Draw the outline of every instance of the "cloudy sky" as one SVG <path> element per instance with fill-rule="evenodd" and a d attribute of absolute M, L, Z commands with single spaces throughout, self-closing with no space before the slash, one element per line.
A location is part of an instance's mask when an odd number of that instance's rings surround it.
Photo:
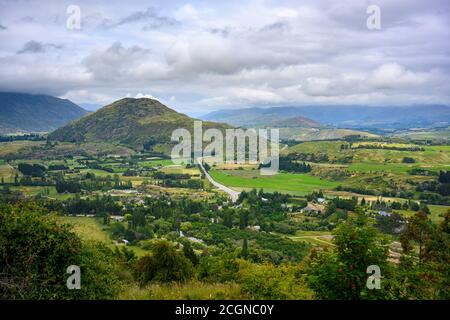
<path fill-rule="evenodd" d="M 252 106 L 273 106 L 327 104 L 401 105 L 439 103 L 450 104 L 450 4 L 449 0 L 419 1 L 415 0 L 285 1 L 169 1 L 78 1 L 26 1 L 0 0 L 0 90 L 52 94 L 82 104 L 88 103 L 104 105 L 124 96 L 139 97 L 144 96 L 155 97 L 177 110 L 196 115 L 204 114 L 211 110 Z M 378 5 L 381 13 L 381 30 L 371 30 L 366 26 L 368 5 Z M 78 6 L 81 12 L 80 29 L 67 27 L 67 21 L 73 17 L 67 8 L 72 5 Z"/>

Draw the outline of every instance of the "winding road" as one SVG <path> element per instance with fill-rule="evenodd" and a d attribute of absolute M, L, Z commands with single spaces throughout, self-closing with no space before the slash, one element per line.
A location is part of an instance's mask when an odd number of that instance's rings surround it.
<path fill-rule="evenodd" d="M 201 169 L 207 178 L 210 182 L 212 184 L 219 189 L 227 193 L 230 197 L 232 202 L 236 202 L 239 196 L 240 192 L 233 190 L 226 186 L 221 184 L 213 179 L 204 167 L 202 161 L 203 159 L 204 158 L 200 157 L 196 159 Z"/>
<path fill-rule="evenodd" d="M 201 169 L 207 178 L 210 182 L 212 184 L 219 189 L 227 193 L 230 197 L 232 202 L 236 202 L 239 196 L 240 192 L 233 190 L 230 188 L 214 180 L 206 170 L 203 165 L 203 157 L 199 157 L 198 156 L 197 161 Z M 282 151 L 288 147 L 288 146 L 286 143 L 280 151 Z"/>

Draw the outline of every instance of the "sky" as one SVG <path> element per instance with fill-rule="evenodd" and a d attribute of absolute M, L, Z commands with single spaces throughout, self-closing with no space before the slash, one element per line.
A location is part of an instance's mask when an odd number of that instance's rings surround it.
<path fill-rule="evenodd" d="M 105 105 L 124 97 L 153 97 L 179 111 L 194 115 L 201 115 L 213 110 L 257 106 L 262 107 L 308 105 L 375 105 L 450 104 L 450 0 L 403 0 L 293 1 L 150 1 L 92 1 L 0 0 L 0 91 L 10 91 L 47 94 L 69 99 L 78 104 Z M 368 28 L 367 23 L 373 12 L 366 13 L 369 5 L 375 5 L 380 9 L 379 29 Z M 74 14 L 73 6 L 80 10 L 79 21 Z"/>

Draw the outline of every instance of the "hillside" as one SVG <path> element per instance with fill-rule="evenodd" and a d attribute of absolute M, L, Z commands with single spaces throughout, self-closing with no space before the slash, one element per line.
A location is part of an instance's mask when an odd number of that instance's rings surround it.
<path fill-rule="evenodd" d="M 185 128 L 192 131 L 194 119 L 186 115 L 177 112 L 160 103 L 159 101 L 146 98 L 135 99 L 131 98 L 124 98 L 104 107 L 93 113 L 83 118 L 73 122 L 57 130 L 50 134 L 50 139 L 54 140 L 70 142 L 103 142 L 124 145 L 132 148 L 136 150 L 142 150 L 145 144 L 148 150 L 154 147 L 167 147 L 171 142 L 170 140 L 173 130 L 180 128 Z M 218 123 L 208 122 L 203 122 L 203 129 L 211 128 L 226 129 L 227 125 Z"/>
<path fill-rule="evenodd" d="M 51 131 L 73 120 L 80 118 L 85 115 L 87 111 L 68 100 L 45 95 L 36 95 L 20 93 L 0 92 L 0 134 L 16 133 L 21 132 L 46 132 Z"/>
<path fill-rule="evenodd" d="M 285 140 L 308 141 L 331 140 L 342 139 L 346 137 L 353 136 L 357 136 L 369 138 L 375 138 L 380 136 L 367 132 L 358 130 L 344 129 L 322 128 L 280 128 L 280 138 Z"/>
<path fill-rule="evenodd" d="M 382 128 L 402 128 L 425 127 L 442 127 L 450 124 L 450 106 L 440 105 L 387 106 L 382 107 L 358 105 L 348 106 L 311 106 L 289 107 L 255 108 L 251 108 L 231 110 L 220 110 L 212 112 L 202 117 L 206 120 L 227 122 L 232 125 L 247 126 L 253 126 L 275 121 L 292 118 L 300 116 L 309 118 L 321 123 L 343 128 L 365 128 L 369 129 Z"/>
<path fill-rule="evenodd" d="M 286 119 L 275 121 L 272 122 L 271 125 L 276 127 L 287 128 L 320 128 L 324 126 L 320 123 L 311 119 L 305 117 L 299 116 L 296 117 L 294 117 Z"/>

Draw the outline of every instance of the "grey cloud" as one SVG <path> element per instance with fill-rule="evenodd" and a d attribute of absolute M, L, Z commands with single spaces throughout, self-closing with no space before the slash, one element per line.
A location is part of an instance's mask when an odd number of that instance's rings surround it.
<path fill-rule="evenodd" d="M 344 3 L 321 0 L 287 0 L 258 2 L 228 1 L 224 7 L 215 3 L 195 2 L 189 5 L 176 0 L 164 4 L 164 11 L 148 8 L 144 0 L 124 2 L 112 6 L 106 1 L 94 3 L 80 0 L 82 7 L 82 32 L 65 32 L 64 27 L 66 15 L 61 14 L 57 23 L 50 18 L 56 15 L 49 6 L 8 2 L 8 10 L 2 11 L 2 22 L 8 23 L 9 32 L 0 32 L 3 41 L 2 52 L 14 58 L 7 60 L 0 58 L 0 78 L 5 79 L 0 86 L 49 92 L 86 91 L 85 98 L 97 94 L 118 97 L 123 94 L 149 91 L 159 97 L 175 95 L 180 105 L 194 105 L 202 100 L 218 105 L 261 104 L 340 103 L 378 103 L 383 104 L 428 101 L 450 104 L 450 44 L 447 40 L 450 34 L 450 15 L 444 16 L 450 6 L 448 0 L 425 2 L 421 0 L 375 1 L 381 8 L 382 30 L 372 32 L 366 28 L 366 8 L 369 2 L 349 0 Z M 45 52 L 58 48 L 52 43 L 62 43 L 60 60 L 49 55 L 15 54 L 36 30 L 46 30 L 45 34 L 26 45 L 19 52 L 24 53 Z M 26 23 L 21 18 L 26 9 L 37 13 L 34 24 Z M 155 29 L 159 32 L 141 32 Z"/>
<path fill-rule="evenodd" d="M 144 11 L 140 11 L 133 13 L 128 16 L 124 18 L 113 26 L 118 26 L 126 24 L 137 23 L 141 22 L 146 24 L 141 28 L 145 31 L 146 30 L 155 29 L 168 26 L 174 26 L 179 22 L 174 19 L 169 17 L 159 15 L 158 12 L 153 8 L 148 8 Z"/>
<path fill-rule="evenodd" d="M 260 30 L 261 32 L 274 31 L 283 31 L 289 28 L 290 26 L 288 22 L 283 21 L 279 21 L 277 22 L 263 26 Z"/>
<path fill-rule="evenodd" d="M 25 16 L 21 18 L 20 21 L 26 23 L 36 23 L 36 22 L 35 18 L 34 18 L 30 16 Z"/>
<path fill-rule="evenodd" d="M 83 59 L 83 64 L 86 68 L 97 80 L 106 81 L 115 81 L 129 78 L 130 73 L 132 73 L 134 68 L 138 67 L 140 63 L 146 60 L 151 52 L 150 50 L 138 46 L 124 47 L 121 42 L 114 42 L 111 46 L 104 50 L 95 51 Z"/>
<path fill-rule="evenodd" d="M 24 45 L 22 49 L 17 52 L 17 54 L 32 53 L 43 53 L 47 51 L 49 49 L 62 49 L 63 45 L 58 45 L 51 43 L 44 43 L 32 40 L 30 40 Z"/>
<path fill-rule="evenodd" d="M 0 24 L 0 30 L 7 30 L 7 27 L 4 26 Z"/>
<path fill-rule="evenodd" d="M 207 30 L 212 34 L 221 35 L 222 37 L 226 37 L 230 35 L 231 31 L 231 29 L 230 27 L 227 27 L 223 28 L 211 28 Z"/>

